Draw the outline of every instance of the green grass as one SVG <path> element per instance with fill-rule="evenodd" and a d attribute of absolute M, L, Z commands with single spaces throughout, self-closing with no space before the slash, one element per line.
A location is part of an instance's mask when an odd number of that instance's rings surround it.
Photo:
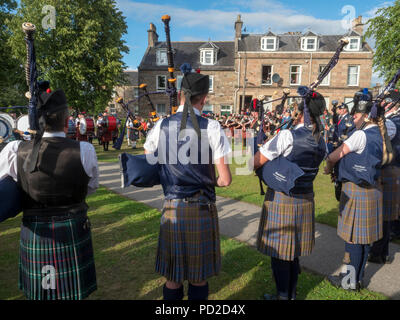
<path fill-rule="evenodd" d="M 93 145 L 95 148 L 99 162 L 114 162 L 118 161 L 118 158 L 119 154 L 123 153 L 136 154 L 142 154 L 144 153 L 143 144 L 142 142 L 138 143 L 136 149 L 132 149 L 132 147 L 128 147 L 127 143 L 125 140 L 121 148 L 121 150 L 115 150 L 112 146 L 112 141 L 110 142 L 108 151 L 103 151 L 103 146 L 99 145 L 98 141 L 99 140 L 95 139 L 93 141 Z"/>
<path fill-rule="evenodd" d="M 98 290 L 90 296 L 90 299 L 161 299 L 164 279 L 154 272 L 154 266 L 161 212 L 113 193 L 101 187 L 96 193 L 88 198 L 90 209 L 89 214 L 92 225 L 93 244 L 95 252 L 95 261 L 97 274 Z M 269 258 L 243 243 L 223 237 L 221 241 L 222 261 L 222 269 L 219 276 L 210 279 L 210 299 L 248 299 L 255 300 L 260 299 L 265 292 L 274 293 L 275 287 L 271 273 Z M 19 228 L 21 216 L 0 223 L 0 300 L 12 300 L 24 298 L 17 286 L 18 277 Z M 368 299 L 386 299 L 383 295 L 364 290 L 359 293 L 349 292 L 332 287 L 323 277 L 304 271 L 300 276 L 298 288 L 299 294 L 298 299 L 319 300 L 331 299 L 335 300 Z"/>

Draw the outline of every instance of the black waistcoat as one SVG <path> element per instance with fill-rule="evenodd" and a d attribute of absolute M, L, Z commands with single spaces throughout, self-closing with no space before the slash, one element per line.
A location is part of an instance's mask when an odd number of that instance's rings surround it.
<path fill-rule="evenodd" d="M 22 142 L 19 147 L 17 155 L 18 183 L 26 193 L 23 202 L 23 210 L 32 209 L 66 207 L 84 203 L 87 193 L 87 189 L 89 178 L 84 170 L 80 156 L 80 142 L 65 138 L 55 137 L 53 138 L 42 138 L 38 159 L 37 170 L 32 173 L 25 172 L 23 168 L 24 163 L 33 142 Z"/>

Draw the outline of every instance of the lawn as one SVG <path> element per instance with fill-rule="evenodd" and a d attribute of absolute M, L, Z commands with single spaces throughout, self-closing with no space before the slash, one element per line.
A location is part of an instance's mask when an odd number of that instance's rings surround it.
<path fill-rule="evenodd" d="M 89 299 L 162 299 L 163 278 L 154 272 L 154 266 L 160 217 L 160 212 L 145 205 L 117 195 L 101 187 L 96 193 L 88 198 L 88 203 L 90 207 L 89 215 L 91 220 L 98 284 L 98 290 Z M 221 239 L 222 260 L 222 269 L 220 275 L 210 280 L 210 299 L 244 299 L 258 300 L 267 292 L 273 293 L 275 289 L 271 273 L 269 258 L 259 253 L 254 249 L 242 243 L 226 238 Z M 18 255 L 19 227 L 22 216 L 0 223 L 0 300 L 8 300 L 23 299 L 23 294 L 17 289 L 18 275 Z M 298 290 L 298 299 L 319 300 L 385 299 L 383 295 L 364 290 L 359 293 L 349 292 L 332 287 L 323 277 L 306 272 L 300 275 Z"/>

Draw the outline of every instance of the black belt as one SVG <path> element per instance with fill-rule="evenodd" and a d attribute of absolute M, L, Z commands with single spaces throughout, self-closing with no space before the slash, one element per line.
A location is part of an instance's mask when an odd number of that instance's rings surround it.
<path fill-rule="evenodd" d="M 87 203 L 80 203 L 82 204 L 77 204 L 69 206 L 49 207 L 39 208 L 25 209 L 23 213 L 23 218 L 57 218 L 61 217 L 64 219 L 67 217 L 72 217 L 86 215 L 88 208 Z"/>

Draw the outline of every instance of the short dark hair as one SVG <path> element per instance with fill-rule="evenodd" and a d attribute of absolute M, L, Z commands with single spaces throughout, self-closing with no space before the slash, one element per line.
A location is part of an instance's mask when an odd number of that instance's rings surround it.
<path fill-rule="evenodd" d="M 45 127 L 45 131 L 50 132 L 58 132 L 63 131 L 65 126 L 66 120 L 69 116 L 68 110 L 69 109 L 65 108 L 49 115 L 45 115 L 46 124 Z"/>

